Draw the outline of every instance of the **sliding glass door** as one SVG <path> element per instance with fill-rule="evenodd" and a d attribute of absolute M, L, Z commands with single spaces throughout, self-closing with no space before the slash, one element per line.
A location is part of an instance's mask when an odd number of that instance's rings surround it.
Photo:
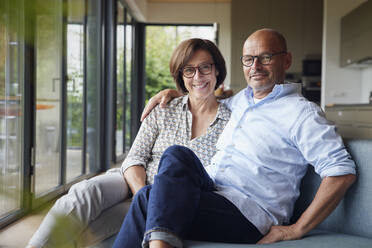
<path fill-rule="evenodd" d="M 67 37 L 66 57 L 67 73 L 67 103 L 66 130 L 67 134 L 66 147 L 66 177 L 67 183 L 82 175 L 99 171 L 99 147 L 100 141 L 99 137 L 100 109 L 99 101 L 100 97 L 101 55 L 100 50 L 101 43 L 100 28 L 100 0 L 69 0 L 67 3 L 68 9 L 66 38 Z"/>
<path fill-rule="evenodd" d="M 63 0 L 51 0 L 43 8 L 38 11 L 35 21 L 35 46 L 36 82 L 35 129 L 35 195 L 39 196 L 48 192 L 60 185 L 61 171 L 61 153 L 62 121 L 61 117 L 62 109 L 62 53 L 63 41 L 62 30 L 63 20 L 62 16 Z"/>
<path fill-rule="evenodd" d="M 124 107 L 125 111 L 124 126 L 125 133 L 124 138 L 124 149 L 127 153 L 130 148 L 132 139 L 134 135 L 132 132 L 131 124 L 132 114 L 132 109 L 131 105 L 132 97 L 133 91 L 132 93 L 133 75 L 133 70 L 134 38 L 134 20 L 130 14 L 125 10 L 125 24 L 126 22 L 125 29 L 125 67 L 126 65 L 125 72 L 125 102 Z"/>
<path fill-rule="evenodd" d="M 23 115 L 23 88 L 21 83 L 22 71 L 20 67 L 22 54 L 21 44 L 22 40 L 19 34 L 21 29 L 20 6 L 18 1 L 10 0 L 2 0 L 0 3 L 0 219 L 5 213 L 13 212 L 21 208 L 23 188 L 22 173 L 23 169 L 22 160 L 22 153 L 23 135 L 22 131 Z"/>
<path fill-rule="evenodd" d="M 101 0 L 71 0 L 67 1 L 59 0 L 51 0 L 37 11 L 36 20 L 35 44 L 36 76 L 36 96 L 35 117 L 36 121 L 35 134 L 35 184 L 34 188 L 37 198 L 41 197 L 58 189 L 63 191 L 63 187 L 71 182 L 81 179 L 81 177 L 91 173 L 95 173 L 99 170 L 100 120 L 100 113 L 101 51 L 101 14 L 100 10 Z M 63 9 L 68 9 L 64 13 Z"/>
<path fill-rule="evenodd" d="M 131 124 L 134 114 L 140 104 L 134 88 L 135 83 L 133 77 L 136 66 L 134 55 L 135 44 L 134 40 L 135 22 L 127 10 L 124 2 L 120 0 L 0 0 L 0 228 L 8 224 L 33 209 L 55 198 L 65 192 L 72 184 L 95 175 L 99 172 L 111 167 L 119 159 L 123 159 L 128 149 L 135 130 Z M 112 18 L 116 8 L 118 13 L 116 27 Z M 116 62 L 116 66 L 108 67 Z M 115 86 L 117 91 L 112 93 Z"/>
<path fill-rule="evenodd" d="M 132 17 L 119 0 L 117 3 L 117 16 L 116 39 L 116 113 L 115 136 L 115 148 L 116 161 L 122 160 L 130 148 L 132 135 L 131 132 L 131 104 L 132 94 L 133 48 L 133 25 L 134 25 Z"/>
<path fill-rule="evenodd" d="M 124 123 L 125 115 L 124 108 L 125 94 L 124 90 L 125 70 L 124 72 L 125 64 L 125 57 L 126 55 L 124 37 L 125 39 L 125 13 L 123 4 L 119 0 L 117 3 L 117 15 L 116 38 L 116 99 L 116 131 L 115 135 L 116 141 L 116 156 L 118 157 L 122 155 L 125 151 L 124 146 Z"/>
<path fill-rule="evenodd" d="M 85 142 L 85 174 L 94 173 L 100 170 L 102 165 L 101 160 L 101 151 L 100 146 L 102 145 L 100 128 L 102 125 L 102 120 L 101 115 L 102 111 L 101 98 L 102 92 L 101 87 L 102 67 L 103 61 L 101 51 L 102 47 L 101 24 L 101 0 L 91 0 L 87 2 L 86 10 L 87 14 L 86 23 L 86 59 L 86 71 L 85 96 L 85 114 L 86 122 L 85 133 L 86 137 Z"/>
<path fill-rule="evenodd" d="M 66 55 L 67 69 L 67 105 L 66 127 L 67 131 L 66 150 L 66 177 L 67 181 L 70 181 L 83 173 L 83 165 L 85 161 L 83 154 L 85 134 L 84 129 L 84 111 L 85 107 L 84 105 L 85 89 L 84 85 L 85 67 L 85 9 L 85 0 L 67 0 L 68 7 L 67 26 L 67 51 Z"/>

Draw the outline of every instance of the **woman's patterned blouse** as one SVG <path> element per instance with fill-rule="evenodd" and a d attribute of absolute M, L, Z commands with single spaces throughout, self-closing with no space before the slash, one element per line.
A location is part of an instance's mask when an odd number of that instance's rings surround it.
<path fill-rule="evenodd" d="M 166 108 L 155 107 L 143 122 L 131 148 L 121 167 L 122 173 L 128 168 L 135 165 L 141 165 L 145 168 L 147 176 L 147 183 L 151 185 L 158 170 L 158 165 L 162 154 L 169 146 L 176 145 L 181 145 L 190 148 L 198 157 L 204 166 L 208 166 L 212 157 L 216 152 L 216 143 L 230 117 L 230 111 L 224 103 L 219 103 L 218 111 L 214 120 L 210 125 L 204 135 L 191 139 L 192 129 L 192 115 L 188 107 L 188 96 L 186 95 L 172 100 Z"/>

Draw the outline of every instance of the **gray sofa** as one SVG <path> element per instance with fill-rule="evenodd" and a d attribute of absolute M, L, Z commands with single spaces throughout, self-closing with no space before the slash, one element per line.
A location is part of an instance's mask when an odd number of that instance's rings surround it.
<path fill-rule="evenodd" d="M 345 144 L 357 165 L 357 171 L 358 177 L 354 185 L 350 188 L 345 197 L 333 213 L 322 223 L 315 229 L 299 240 L 291 241 L 284 241 L 267 245 L 258 245 L 236 244 L 219 243 L 192 241 L 185 241 L 185 247 L 200 248 L 220 248 L 259 247 L 282 248 L 301 247 L 299 248 L 314 247 L 363 248 L 372 248 L 372 140 L 352 140 L 345 140 Z M 296 220 L 312 200 L 320 183 L 320 177 L 315 174 L 311 165 L 301 185 L 301 195 L 296 204 L 292 222 Z M 109 238 L 92 247 L 99 248 L 111 247 L 115 239 L 116 234 Z M 115 206 L 118 210 L 120 210 L 120 206 Z"/>

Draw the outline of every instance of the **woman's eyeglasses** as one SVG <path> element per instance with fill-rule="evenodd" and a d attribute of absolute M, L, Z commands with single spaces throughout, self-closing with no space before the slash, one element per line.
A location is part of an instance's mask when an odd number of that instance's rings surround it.
<path fill-rule="evenodd" d="M 213 63 L 209 64 L 204 64 L 196 67 L 188 66 L 184 67 L 181 71 L 183 76 L 187 78 L 191 78 L 195 76 L 196 70 L 198 70 L 200 74 L 205 75 L 207 75 L 211 73 L 212 71 Z"/>

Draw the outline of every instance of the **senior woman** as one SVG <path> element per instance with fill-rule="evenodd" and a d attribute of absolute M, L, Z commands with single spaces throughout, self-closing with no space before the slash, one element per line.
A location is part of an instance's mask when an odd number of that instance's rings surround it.
<path fill-rule="evenodd" d="M 170 102 L 168 108 L 162 108 L 156 107 L 143 122 L 135 140 L 127 156 L 122 165 L 121 170 L 107 173 L 76 184 L 69 190 L 68 194 L 60 198 L 55 204 L 44 219 L 40 227 L 29 242 L 29 247 L 54 247 L 56 241 L 51 238 L 51 232 L 55 228 L 57 216 L 69 216 L 68 220 L 79 224 L 81 228 L 78 230 L 83 230 L 105 210 L 129 197 L 128 186 L 133 195 L 147 184 L 152 184 L 156 173 L 161 156 L 168 147 L 174 145 L 183 145 L 195 152 L 204 166 L 208 165 L 216 150 L 216 143 L 218 138 L 230 117 L 230 112 L 224 104 L 217 101 L 214 92 L 223 82 L 226 76 L 225 61 L 218 48 L 210 40 L 196 39 L 190 39 L 182 42 L 173 52 L 170 62 L 170 71 L 176 83 L 178 90 L 186 95 L 175 99 Z M 71 237 L 66 237 L 66 242 L 71 240 Z"/>

